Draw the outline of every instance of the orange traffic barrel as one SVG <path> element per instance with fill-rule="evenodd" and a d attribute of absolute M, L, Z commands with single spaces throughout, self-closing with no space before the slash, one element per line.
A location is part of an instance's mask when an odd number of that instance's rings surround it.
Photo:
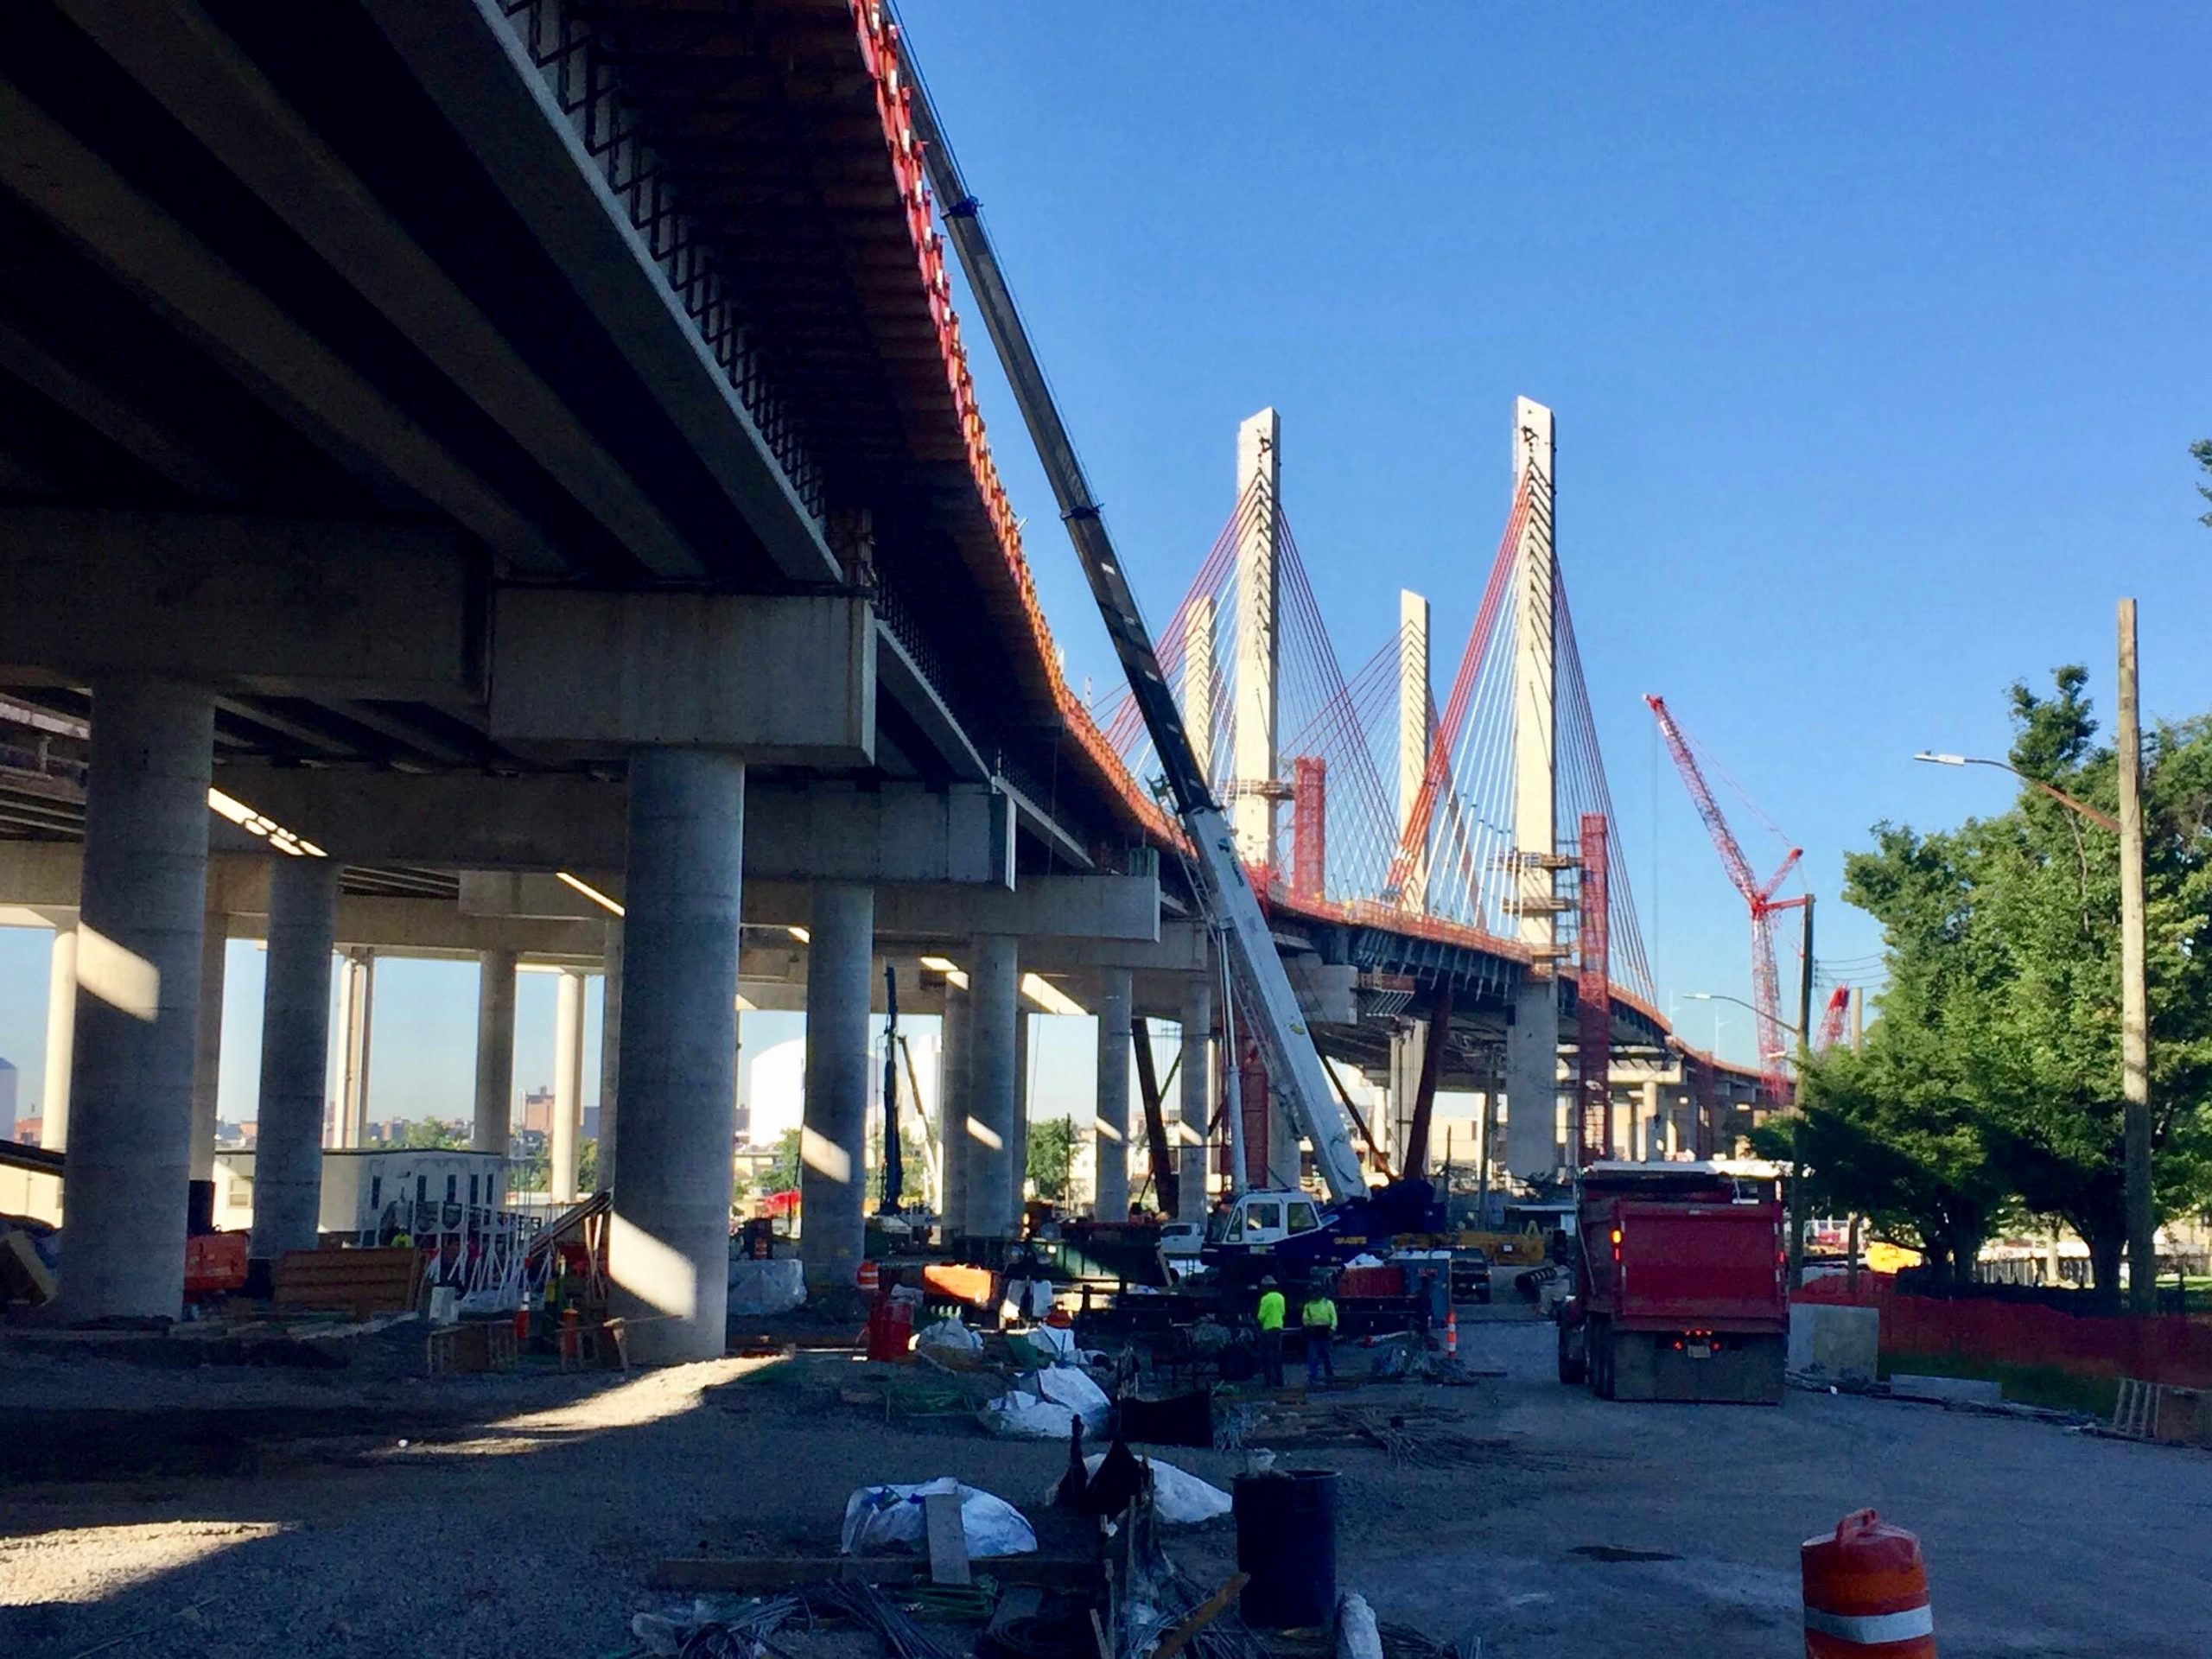
<path fill-rule="evenodd" d="M 864 1258 L 859 1264 L 856 1274 L 856 1284 L 859 1290 L 872 1296 L 878 1289 L 880 1281 L 879 1265 L 874 1260 Z"/>
<path fill-rule="evenodd" d="M 1805 1650 L 1808 1659 L 1933 1659 L 1936 1653 L 1924 1565 L 1918 1540 L 1914 1533 L 1883 1522 L 1873 1510 L 1864 1510 L 1844 1517 L 1833 1534 L 1805 1541 L 1801 1548 Z"/>

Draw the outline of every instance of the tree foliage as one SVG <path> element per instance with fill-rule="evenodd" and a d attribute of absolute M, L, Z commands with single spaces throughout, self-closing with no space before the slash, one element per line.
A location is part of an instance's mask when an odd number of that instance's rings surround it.
<path fill-rule="evenodd" d="M 2112 1291 L 2126 1234 L 2120 1096 L 2118 847 L 2116 837 L 2031 786 L 2007 813 L 1930 834 L 1878 824 L 1873 847 L 1847 860 L 1845 896 L 1883 924 L 1889 985 L 1862 1053 L 1832 1053 L 1811 1066 L 1803 1091 L 1803 1152 L 1815 1192 L 1918 1240 L 1938 1264 L 1963 1277 L 1991 1229 L 2018 1213 L 2063 1219 L 2088 1243 L 2097 1287 Z M 2206 1201 L 2212 1048 L 2212 719 L 2158 727 L 2145 743 L 2144 783 L 2148 981 L 2158 1196 L 2168 1213 Z M 2112 749 L 2099 744 L 2084 669 L 2060 668 L 2047 695 L 2017 683 L 2009 691 L 2017 769 L 2108 812 L 2117 810 L 2117 766 Z"/>
<path fill-rule="evenodd" d="M 2212 474 L 2212 439 L 2198 440 L 2190 446 L 2190 454 L 2208 474 Z M 2212 483 L 2200 483 L 2197 487 L 2200 494 L 2209 502 L 2212 502 Z M 2212 511 L 2209 511 L 2201 516 L 2200 522 L 2212 527 Z"/>
<path fill-rule="evenodd" d="M 1028 1173 L 1038 1198 L 1056 1203 L 1068 1197 L 1073 1161 L 1079 1139 L 1072 1118 L 1064 1116 L 1034 1122 L 1029 1125 L 1028 1152 Z"/>

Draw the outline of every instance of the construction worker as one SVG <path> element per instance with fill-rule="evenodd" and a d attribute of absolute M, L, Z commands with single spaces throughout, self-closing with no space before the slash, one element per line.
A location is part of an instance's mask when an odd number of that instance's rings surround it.
<path fill-rule="evenodd" d="M 1300 1318 L 1306 1341 L 1306 1371 L 1309 1387 L 1318 1385 L 1325 1375 L 1331 1386 L 1334 1382 L 1332 1349 L 1338 1322 L 1338 1310 L 1325 1281 L 1317 1281 L 1304 1303 Z"/>
<path fill-rule="evenodd" d="M 1279 1389 L 1284 1386 L 1282 1359 L 1283 1332 L 1287 1310 L 1286 1300 L 1271 1274 L 1261 1280 L 1262 1292 L 1256 1311 L 1262 1379 L 1266 1387 Z"/>

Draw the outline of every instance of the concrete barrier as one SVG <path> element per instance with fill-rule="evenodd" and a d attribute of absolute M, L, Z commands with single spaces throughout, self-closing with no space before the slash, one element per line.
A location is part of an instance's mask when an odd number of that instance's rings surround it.
<path fill-rule="evenodd" d="M 1795 1303 L 1790 1307 L 1786 1367 L 1792 1373 L 1809 1375 L 1840 1383 L 1872 1383 L 1877 1375 L 1880 1316 L 1877 1308 L 1834 1304 Z"/>

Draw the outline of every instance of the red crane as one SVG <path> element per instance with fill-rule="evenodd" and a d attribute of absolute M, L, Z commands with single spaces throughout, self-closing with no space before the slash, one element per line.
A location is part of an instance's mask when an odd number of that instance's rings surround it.
<path fill-rule="evenodd" d="M 1662 736 L 1714 844 L 1731 881 L 1746 901 L 1750 914 L 1760 1073 L 1775 1101 L 1785 1103 L 1789 1097 L 1788 1075 L 1782 1063 L 1787 1051 L 1779 1010 L 1779 987 L 1770 920 L 1776 912 L 1802 906 L 1802 896 L 1778 900 L 1773 895 L 1802 856 L 1801 849 L 1792 848 L 1765 882 L 1759 882 L 1720 810 L 1685 737 L 1660 696 L 1646 695 Z"/>
<path fill-rule="evenodd" d="M 1834 1046 L 1840 1037 L 1850 1002 L 1851 990 L 1847 985 L 1838 985 L 1833 989 L 1826 1005 L 1813 1048 L 1815 1053 L 1824 1052 Z"/>

